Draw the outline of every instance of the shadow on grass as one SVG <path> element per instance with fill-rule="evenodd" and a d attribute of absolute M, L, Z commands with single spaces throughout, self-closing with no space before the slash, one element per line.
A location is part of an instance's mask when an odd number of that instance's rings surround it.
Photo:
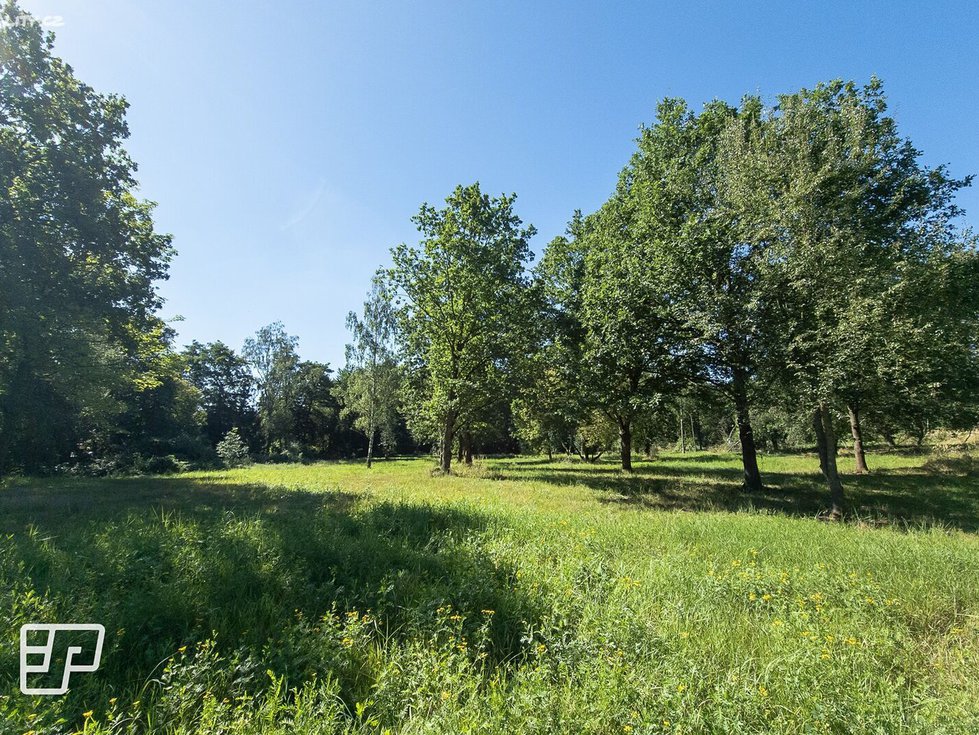
<path fill-rule="evenodd" d="M 520 462 L 498 465 L 497 478 L 530 480 L 557 485 L 581 485 L 597 492 L 599 502 L 655 509 L 696 511 L 723 510 L 732 512 L 759 510 L 792 516 L 812 518 L 824 514 L 828 506 L 828 492 L 819 473 L 763 472 L 764 489 L 759 493 L 744 490 L 741 468 L 711 466 L 721 461 L 730 461 L 729 457 L 714 459 L 709 456 L 692 456 L 687 465 L 683 457 L 672 456 L 662 462 L 648 461 L 635 465 L 633 473 L 625 473 L 613 465 L 592 465 L 539 467 Z M 967 473 L 937 474 L 905 469 L 895 470 L 881 469 L 869 475 L 845 475 L 844 479 L 850 518 L 877 524 L 901 527 L 936 524 L 974 533 L 979 532 L 979 477 Z M 698 459 L 706 466 L 691 466 Z"/>
<path fill-rule="evenodd" d="M 220 649 L 250 661 L 258 683 L 267 684 L 266 669 L 288 677 L 291 686 L 324 675 L 345 676 L 324 666 L 315 641 L 323 615 L 343 621 L 348 611 L 368 612 L 384 642 L 404 643 L 434 635 L 449 610 L 463 617 L 461 632 L 474 641 L 483 622 L 489 619 L 487 650 L 491 664 L 520 654 L 525 629 L 541 619 L 540 602 L 521 594 L 515 570 L 488 556 L 478 541 L 488 519 L 474 512 L 440 506 L 366 503 L 356 496 L 341 492 L 312 493 L 244 484 L 222 484 L 178 477 L 44 483 L 7 488 L 0 496 L 0 580 L 17 588 L 35 590 L 50 601 L 39 622 L 98 621 L 109 631 L 99 677 L 107 692 L 125 690 L 158 673 L 157 664 L 183 646 L 214 637 Z M 0 663 L 0 687 L 16 682 L 15 657 Z M 343 686 L 352 701 L 367 694 L 355 690 L 364 683 L 350 672 Z"/>

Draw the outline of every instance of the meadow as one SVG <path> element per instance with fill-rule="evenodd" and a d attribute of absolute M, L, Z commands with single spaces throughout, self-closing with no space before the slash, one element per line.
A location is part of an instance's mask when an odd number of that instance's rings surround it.
<path fill-rule="evenodd" d="M 847 523 L 828 523 L 816 517 L 826 502 L 813 455 L 763 456 L 764 494 L 743 495 L 737 455 L 705 453 L 664 454 L 625 476 L 610 462 L 593 465 L 536 458 L 487 459 L 450 477 L 433 477 L 431 459 L 379 461 L 370 472 L 360 463 L 268 465 L 166 477 L 10 479 L 0 489 L 0 733 L 626 733 L 976 733 L 979 727 L 979 478 L 973 460 L 898 453 L 871 454 L 873 475 L 845 477 L 852 507 Z M 107 630 L 102 666 L 97 673 L 76 676 L 64 697 L 28 697 L 18 692 L 18 629 L 25 622 L 102 622 Z"/>

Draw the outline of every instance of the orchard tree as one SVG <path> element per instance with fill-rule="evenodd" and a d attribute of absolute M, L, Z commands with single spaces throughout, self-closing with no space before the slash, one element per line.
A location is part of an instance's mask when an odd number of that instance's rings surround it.
<path fill-rule="evenodd" d="M 456 430 L 470 425 L 507 387 L 507 377 L 517 356 L 526 352 L 532 317 L 530 290 L 525 267 L 532 257 L 528 242 L 536 230 L 524 226 L 513 210 L 515 195 L 494 197 L 483 194 L 478 183 L 455 189 L 440 210 L 425 203 L 413 220 L 422 236 L 417 248 L 403 244 L 392 250 L 393 266 L 388 272 L 389 283 L 396 294 L 401 339 L 407 356 L 409 417 L 416 430 L 437 434 L 440 471 L 450 472 Z"/>

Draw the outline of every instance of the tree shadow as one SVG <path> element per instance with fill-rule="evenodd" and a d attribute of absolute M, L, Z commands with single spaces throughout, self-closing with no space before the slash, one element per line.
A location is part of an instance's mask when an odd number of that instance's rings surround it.
<path fill-rule="evenodd" d="M 747 512 L 761 511 L 791 516 L 813 518 L 824 514 L 829 504 L 828 493 L 819 473 L 763 472 L 764 489 L 759 492 L 748 491 L 744 487 L 741 468 L 675 466 L 676 457 L 671 457 L 668 464 L 654 461 L 635 465 L 633 473 L 625 473 L 615 466 L 525 467 L 523 463 L 501 464 L 496 469 L 496 478 L 530 480 L 563 486 L 584 486 L 597 493 L 600 503 L 663 510 Z M 979 532 L 979 479 L 966 473 L 936 475 L 922 471 L 902 469 L 883 469 L 868 475 L 844 475 L 850 519 L 900 528 L 919 525 L 949 526 L 971 533 Z"/>
<path fill-rule="evenodd" d="M 99 679 L 106 692 L 119 692 L 158 673 L 158 664 L 182 647 L 214 637 L 220 650 L 251 662 L 260 684 L 267 669 L 288 677 L 291 686 L 336 675 L 350 701 L 364 695 L 362 675 L 334 670 L 315 642 L 323 620 L 344 620 L 347 612 L 367 613 L 383 641 L 404 642 L 435 635 L 449 613 L 460 616 L 460 633 L 475 641 L 484 627 L 490 666 L 521 654 L 528 626 L 537 626 L 543 615 L 542 599 L 528 597 L 516 583 L 516 569 L 492 556 L 481 546 L 479 532 L 487 528 L 488 518 L 474 511 L 440 506 L 365 502 L 362 497 L 342 492 L 313 493 L 252 484 L 159 477 L 150 478 L 29 484 L 0 491 L 0 528 L 7 535 L 0 556 L 0 579 L 10 579 L 46 597 L 58 619 L 37 622 L 97 621 L 106 626 L 107 640 Z M 13 686 L 17 671 L 0 663 L 0 682 Z"/>

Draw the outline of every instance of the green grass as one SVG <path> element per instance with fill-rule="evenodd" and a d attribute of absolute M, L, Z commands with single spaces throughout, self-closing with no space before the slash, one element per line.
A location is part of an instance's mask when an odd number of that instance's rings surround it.
<path fill-rule="evenodd" d="M 433 479 L 428 460 L 380 462 L 369 472 L 360 464 L 282 465 L 154 478 L 15 480 L 0 491 L 0 732 L 447 733 L 892 733 L 976 733 L 979 725 L 979 482 L 968 462 L 936 462 L 899 454 L 872 455 L 873 476 L 846 478 L 852 504 L 851 522 L 833 525 L 816 519 L 826 500 L 810 455 L 763 457 L 767 492 L 750 498 L 739 493 L 740 469 L 736 456 L 688 452 L 639 463 L 633 476 L 622 475 L 610 462 L 591 466 L 533 458 L 485 461 L 463 475 Z M 101 670 L 77 676 L 65 697 L 30 698 L 18 693 L 17 636 L 23 622 L 103 622 L 108 632 Z"/>

